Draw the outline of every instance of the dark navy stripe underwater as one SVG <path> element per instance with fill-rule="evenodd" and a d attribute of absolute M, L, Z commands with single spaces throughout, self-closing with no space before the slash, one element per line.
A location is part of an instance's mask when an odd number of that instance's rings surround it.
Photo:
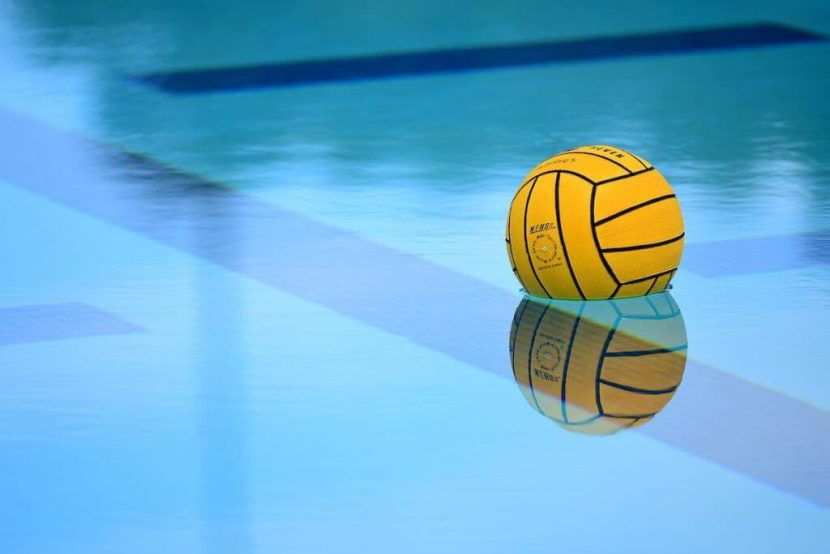
<path fill-rule="evenodd" d="M 703 29 L 680 30 L 619 36 L 521 44 L 438 50 L 347 58 L 161 72 L 135 76 L 137 80 L 169 93 L 188 94 L 308 85 L 317 83 L 350 81 L 501 68 L 532 65 L 577 62 L 748 48 L 827 40 L 823 35 L 778 24 L 765 23 Z"/>

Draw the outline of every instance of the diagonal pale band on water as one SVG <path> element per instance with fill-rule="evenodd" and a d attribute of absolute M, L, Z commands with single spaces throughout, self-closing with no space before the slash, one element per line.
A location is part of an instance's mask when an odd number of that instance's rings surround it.
<path fill-rule="evenodd" d="M 816 231 L 783 236 L 773 236 L 725 240 L 708 243 L 690 244 L 684 253 L 683 268 L 706 277 L 718 277 L 800 269 L 817 265 L 830 263 L 830 231 Z"/>
<path fill-rule="evenodd" d="M 0 179 L 110 223 L 373 326 L 512 381 L 507 345 L 509 326 L 518 297 L 499 288 L 388 247 L 173 168 L 144 156 L 131 154 L 0 107 Z M 680 390 L 668 408 L 641 431 L 668 444 L 825 507 L 830 506 L 830 482 L 820 477 L 830 464 L 830 418 L 826 412 L 804 402 L 761 387 L 702 364 L 690 363 Z M 235 241 L 220 240 L 225 233 L 234 235 Z"/>

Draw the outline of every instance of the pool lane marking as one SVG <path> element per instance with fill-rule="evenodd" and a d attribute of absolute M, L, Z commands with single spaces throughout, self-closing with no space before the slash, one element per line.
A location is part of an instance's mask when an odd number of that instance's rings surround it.
<path fill-rule="evenodd" d="M 724 240 L 705 243 L 687 244 L 683 256 L 683 268 L 705 277 L 719 277 L 798 269 L 824 264 L 830 264 L 830 231 L 824 230 L 797 234 L 740 239 Z"/>
<path fill-rule="evenodd" d="M 93 141 L 0 107 L 0 179 L 91 216 L 331 310 L 512 381 L 508 350 L 509 323 L 519 298 L 505 290 L 258 199 L 244 193 L 178 170 L 151 158 Z M 815 479 L 806 486 L 802 476 L 818 475 L 830 467 L 829 413 L 819 408 L 710 367 L 694 364 L 687 369 L 683 386 L 665 412 L 677 414 L 673 420 L 661 414 L 643 432 L 678 448 L 824 507 L 830 507 L 830 479 Z M 207 198 L 215 209 L 203 209 Z M 754 440 L 735 440 L 743 435 Z"/>
<path fill-rule="evenodd" d="M 126 334 L 144 331 L 140 327 L 102 310 L 79 302 L 17 306 L 0 308 L 0 346 L 94 336 Z"/>
<path fill-rule="evenodd" d="M 515 67 L 572 63 L 732 50 L 824 41 L 826 37 L 817 33 L 776 23 L 756 23 L 728 26 L 652 32 L 624 35 L 516 44 L 509 44 L 314 60 L 154 72 L 131 76 L 132 80 L 170 94 L 198 94 L 239 91 L 412 76 L 476 71 Z"/>
<path fill-rule="evenodd" d="M 691 359 L 687 363 L 682 382 L 671 402 L 649 423 L 638 430 L 648 436 L 761 481 L 810 501 L 825 508 L 830 508 L 830 484 L 827 477 L 827 469 L 830 465 L 830 419 L 827 412 L 800 400 L 754 384 L 746 380 Z"/>

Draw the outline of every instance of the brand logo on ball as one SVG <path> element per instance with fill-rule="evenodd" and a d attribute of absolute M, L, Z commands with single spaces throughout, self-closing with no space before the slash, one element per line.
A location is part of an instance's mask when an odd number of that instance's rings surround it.
<path fill-rule="evenodd" d="M 539 235 L 533 240 L 532 249 L 535 256 L 538 260 L 546 264 L 554 261 L 557 257 L 559 249 L 558 244 L 552 235 L 545 233 Z"/>
<path fill-rule="evenodd" d="M 624 154 L 614 149 L 606 147 L 600 146 L 588 146 L 587 149 L 590 150 L 606 153 L 614 157 L 621 159 L 625 158 Z"/>
<path fill-rule="evenodd" d="M 528 232 L 531 234 L 538 233 L 544 231 L 546 231 L 551 229 L 555 229 L 553 223 L 544 223 L 542 224 L 537 224 L 530 227 Z"/>
<path fill-rule="evenodd" d="M 562 359 L 560 348 L 555 342 L 546 341 L 536 349 L 536 358 L 537 362 L 541 368 L 547 371 L 552 371 L 558 368 Z"/>

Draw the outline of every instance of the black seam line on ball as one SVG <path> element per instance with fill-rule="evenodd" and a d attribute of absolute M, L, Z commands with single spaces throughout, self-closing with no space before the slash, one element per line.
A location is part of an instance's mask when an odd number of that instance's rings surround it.
<path fill-rule="evenodd" d="M 621 152 L 630 156 L 636 160 L 643 168 L 648 169 L 650 166 L 646 163 L 638 156 L 629 151 L 624 148 L 618 148 L 614 147 L 614 150 Z"/>
<path fill-rule="evenodd" d="M 620 180 L 633 177 L 652 171 L 654 171 L 654 167 L 649 167 L 649 168 L 628 174 L 612 178 L 607 179 L 602 181 L 595 182 L 595 185 L 599 186 L 602 185 Z"/>
<path fill-rule="evenodd" d="M 529 301 L 526 297 L 520 304 L 520 310 L 515 319 L 514 318 L 515 331 L 509 345 L 511 362 L 511 366 L 514 374 L 514 378 L 516 378 L 515 349 L 516 343 L 518 339 L 522 320 Z"/>
<path fill-rule="evenodd" d="M 538 179 L 539 175 L 537 175 L 533 177 L 522 183 L 515 193 L 512 200 L 511 201 L 511 206 L 512 206 L 516 199 L 524 188 L 526 186 L 530 183 L 537 179 Z M 508 219 L 510 216 L 510 212 L 508 212 Z"/>
<path fill-rule="evenodd" d="M 532 183 L 527 197 L 522 228 L 522 232 L 525 239 L 525 248 L 530 268 L 536 280 L 539 284 L 541 288 L 548 297 L 552 297 L 551 296 L 539 277 L 529 251 L 529 241 L 527 235 L 527 216 L 532 194 L 538 181 L 538 175 Z"/>
<path fill-rule="evenodd" d="M 580 307 L 579 312 L 575 317 L 574 325 L 571 334 L 563 368 L 561 391 L 562 391 L 560 404 L 563 421 L 569 423 L 567 412 L 566 399 L 566 387 L 569 363 L 573 350 L 576 335 L 581 321 L 585 306 L 584 302 Z"/>
<path fill-rule="evenodd" d="M 520 303 L 516 313 L 514 315 L 513 322 L 513 326 L 516 328 L 517 332 L 512 341 L 511 348 L 515 348 L 515 342 L 518 336 L 518 329 L 520 328 L 522 321 L 524 317 L 524 313 L 530 301 L 529 297 L 525 296 Z"/>
<path fill-rule="evenodd" d="M 619 291 L 621 282 L 616 275 L 602 251 L 595 225 L 591 225 L 592 236 L 596 249 L 605 268 L 617 286 L 615 290 L 609 298 L 613 298 Z M 596 200 L 596 187 L 592 187 L 591 191 L 590 206 L 591 219 L 593 219 L 594 215 Z"/>
<path fill-rule="evenodd" d="M 658 277 L 654 277 L 652 282 L 650 286 L 648 288 L 645 293 L 645 295 L 648 295 L 652 290 L 655 286 L 658 280 Z"/>
<path fill-rule="evenodd" d="M 615 388 L 627 391 L 648 395 L 656 395 L 667 394 L 675 392 L 678 387 L 677 385 L 663 389 L 645 389 L 627 385 L 604 379 L 600 379 L 600 382 L 605 385 Z"/>
<path fill-rule="evenodd" d="M 551 296 L 539 277 L 531 257 L 529 250 L 529 239 L 527 235 L 527 216 L 532 195 L 533 192 L 538 181 L 538 175 L 532 182 L 529 189 L 526 201 L 521 232 L 524 238 L 525 244 L 525 249 L 528 260 L 528 264 L 534 277 L 543 291 L 547 296 Z"/>
<path fill-rule="evenodd" d="M 652 248 L 667 245 L 678 241 L 684 238 L 685 233 L 681 233 L 680 235 L 660 242 L 638 245 L 603 249 L 602 252 L 610 253 L 617 252 L 633 251 Z"/>
<path fill-rule="evenodd" d="M 633 158 L 643 166 L 643 168 L 644 168 L 648 169 L 650 166 L 646 164 L 643 160 L 634 154 L 629 151 L 623 150 L 621 150 Z"/>
<path fill-rule="evenodd" d="M 512 236 L 510 222 L 511 224 L 513 206 L 516 199 L 527 184 L 533 180 L 529 180 L 521 185 L 517 190 L 512 198 L 508 212 L 505 241 L 510 245 L 508 248 L 508 254 L 510 263 L 515 267 L 515 255 L 510 238 Z M 518 271 L 515 271 L 518 278 L 519 276 Z"/>
<path fill-rule="evenodd" d="M 619 315 L 609 330 L 597 363 L 597 370 L 595 374 L 595 400 L 599 414 L 604 415 L 601 399 L 601 390 L 600 383 L 602 371 L 607 352 L 611 342 L 620 323 L 621 319 Z"/>
<path fill-rule="evenodd" d="M 555 191 L 554 198 L 557 227 L 564 258 L 570 274 L 581 299 L 586 300 L 586 297 L 579 284 L 569 258 L 563 234 L 562 225 L 562 221 L 560 215 L 560 182 L 561 172 L 557 172 L 555 183 Z"/>
<path fill-rule="evenodd" d="M 638 357 L 648 355 L 679 352 L 688 348 L 687 344 L 684 344 L 676 346 L 636 351 L 624 351 L 604 352 L 604 357 Z"/>
<path fill-rule="evenodd" d="M 667 270 L 654 274 L 649 275 L 636 279 L 628 281 L 623 282 L 624 285 L 637 283 L 639 282 L 646 281 L 653 278 L 658 278 L 666 274 L 676 271 L 676 267 L 671 269 Z"/>
<path fill-rule="evenodd" d="M 580 154 L 592 156 L 597 157 L 604 160 L 614 164 L 621 168 L 625 170 L 630 176 L 633 172 L 624 165 L 614 160 L 596 153 L 592 152 L 587 152 L 576 150 L 574 151 L 568 152 L 568 154 Z"/>
<path fill-rule="evenodd" d="M 556 173 L 559 174 L 568 174 L 573 175 L 590 183 L 594 185 L 598 184 L 596 182 L 581 174 L 577 172 L 568 170 L 560 169 L 554 169 L 541 172 L 537 174 L 530 178 L 522 184 L 522 187 L 536 179 L 542 176 Z"/>
<path fill-rule="evenodd" d="M 546 304 L 539 318 L 534 327 L 529 344 L 528 355 L 528 383 L 534 402 L 538 411 L 544 414 L 538 402 L 533 384 L 532 371 L 532 359 L 534 351 L 534 345 L 536 341 L 537 334 L 542 322 L 544 319 L 549 307 Z"/>
<path fill-rule="evenodd" d="M 515 327 L 516 332 L 512 340 L 511 344 L 511 348 L 515 348 L 515 342 L 517 341 L 520 329 L 525 316 L 525 312 L 530 302 L 530 297 L 525 296 L 520 303 L 519 307 L 518 307 L 513 319 L 513 327 Z"/>
<path fill-rule="evenodd" d="M 594 222 L 594 226 L 599 226 L 627 214 L 649 205 L 673 198 L 677 198 L 675 194 L 669 194 L 648 200 L 622 210 L 604 218 L 598 221 Z"/>
<path fill-rule="evenodd" d="M 608 300 L 614 299 L 619 292 L 621 288 L 622 285 L 619 283 L 617 283 L 615 288 L 614 290 L 608 298 Z"/>
<path fill-rule="evenodd" d="M 676 267 L 670 271 L 670 273 L 665 286 L 664 290 L 668 290 L 671 285 L 670 284 L 672 279 L 673 279 L 676 274 L 678 268 Z"/>

